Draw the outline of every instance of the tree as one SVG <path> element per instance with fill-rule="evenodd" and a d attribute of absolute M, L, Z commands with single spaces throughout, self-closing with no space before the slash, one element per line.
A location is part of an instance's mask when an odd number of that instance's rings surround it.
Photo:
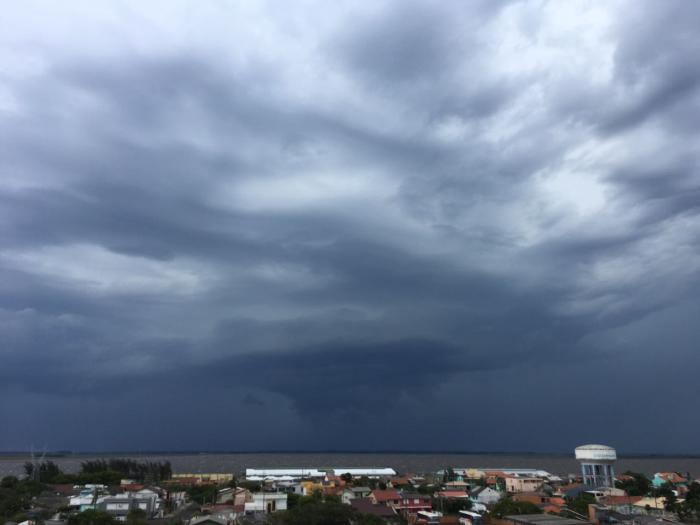
<path fill-rule="evenodd" d="M 616 486 L 621 489 L 631 496 L 644 496 L 649 493 L 651 486 L 651 482 L 644 474 L 628 471 L 624 473 L 625 477 L 621 480 L 616 482 Z"/>
<path fill-rule="evenodd" d="M 700 522 L 700 483 L 694 482 L 689 485 L 687 493 L 685 495 L 685 500 L 681 503 L 676 505 L 676 511 L 680 519 L 685 522 L 687 521 Z"/>
<path fill-rule="evenodd" d="M 324 501 L 313 498 L 313 496 L 308 496 L 306 502 L 297 505 L 293 508 L 283 512 L 278 512 L 269 516 L 268 520 L 268 524 L 275 525 L 347 525 L 359 515 L 350 506 L 337 502 Z"/>
<path fill-rule="evenodd" d="M 468 510 L 472 508 L 472 503 L 470 499 L 466 498 L 450 498 L 446 499 L 443 499 L 440 506 L 443 511 L 448 514 L 457 514 L 459 510 Z"/>
<path fill-rule="evenodd" d="M 57 478 L 62 475 L 60 468 L 52 461 L 43 461 L 37 466 L 31 462 L 25 462 L 24 469 L 27 477 L 43 483 L 54 483 Z"/>
<path fill-rule="evenodd" d="M 19 481 L 18 477 L 12 476 L 5 476 L 0 482 L 0 488 L 14 488 L 18 485 Z"/>
<path fill-rule="evenodd" d="M 112 458 L 108 460 L 101 459 L 84 461 L 81 465 L 81 474 L 95 474 L 107 472 L 115 472 L 121 477 L 142 481 L 153 482 L 157 482 L 172 478 L 172 469 L 169 461 L 162 462 L 146 461 L 141 462 L 131 459 Z"/>
<path fill-rule="evenodd" d="M 349 473 L 345 473 L 340 475 L 340 478 L 347 483 L 351 483 L 353 478 L 351 474 Z"/>
<path fill-rule="evenodd" d="M 148 516 L 146 512 L 140 509 L 133 509 L 128 512 L 126 517 L 126 521 L 127 525 L 147 525 L 148 521 Z"/>
<path fill-rule="evenodd" d="M 115 525 L 114 519 L 108 514 L 102 511 L 89 509 L 73 515 L 68 518 L 68 525 Z"/>
<path fill-rule="evenodd" d="M 434 492 L 434 486 L 430 485 L 424 483 L 420 485 L 416 489 L 419 494 L 430 494 Z"/>
<path fill-rule="evenodd" d="M 444 470 L 443 477 L 443 482 L 448 482 L 455 481 L 456 476 L 454 471 L 452 467 L 448 467 L 448 468 Z"/>
<path fill-rule="evenodd" d="M 247 490 L 251 492 L 259 492 L 262 488 L 261 483 L 256 481 L 244 481 L 246 480 L 239 482 L 238 486 Z"/>
<path fill-rule="evenodd" d="M 515 501 L 508 497 L 503 497 L 494 506 L 491 513 L 494 517 L 501 518 L 508 515 L 525 514 L 541 514 L 542 510 L 535 504 L 527 501 Z"/>
<path fill-rule="evenodd" d="M 7 476 L 0 481 L 0 524 L 6 520 L 20 522 L 27 519 L 26 512 L 31 506 L 32 497 L 39 495 L 44 488 L 43 484 L 30 478 L 21 480 L 14 476 Z"/>
<path fill-rule="evenodd" d="M 576 496 L 572 498 L 566 498 L 567 506 L 569 509 L 581 515 L 588 516 L 588 505 L 596 502 L 595 496 L 593 494 L 585 492 L 581 492 Z"/>

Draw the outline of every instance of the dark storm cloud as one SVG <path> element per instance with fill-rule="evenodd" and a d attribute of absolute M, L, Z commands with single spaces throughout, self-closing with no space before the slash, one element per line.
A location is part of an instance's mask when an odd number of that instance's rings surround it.
<path fill-rule="evenodd" d="M 658 433 L 634 440 L 646 402 L 628 393 L 640 384 L 652 389 L 659 379 L 690 382 L 698 367 L 691 350 L 698 333 L 694 323 L 677 324 L 697 311 L 700 253 L 697 129 L 691 115 L 699 105 L 697 55 L 700 39 L 692 29 L 694 4 L 656 1 L 635 9 L 630 23 L 625 4 L 588 4 L 580 10 L 563 4 L 382 2 L 300 13 L 290 9 L 190 13 L 209 27 L 182 40 L 183 20 L 173 6 L 138 8 L 171 15 L 158 36 L 111 35 L 128 46 L 118 49 L 99 34 L 75 31 L 94 24 L 89 12 L 63 17 L 43 33 L 25 21 L 22 8 L 10 13 L 0 50 L 13 49 L 0 76 L 0 390 L 0 412 L 24 429 L 0 435 L 0 448 L 14 449 L 64 419 L 76 430 L 55 430 L 51 448 L 81 448 L 98 441 L 106 448 L 329 448 L 402 448 L 567 449 L 579 439 L 576 427 L 540 436 L 552 413 L 579 411 L 584 427 L 607 429 L 584 437 L 634 450 L 690 450 L 692 431 L 664 446 Z M 203 442 L 188 421 L 197 417 L 217 422 L 236 441 Z M 483 435 L 469 420 L 492 427 L 511 421 L 533 438 Z M 145 430 L 117 437 L 108 414 Z M 673 410 L 665 423 L 679 431 L 695 424 Z M 81 412 L 93 413 L 97 425 L 80 424 Z M 425 428 L 451 428 L 453 432 L 434 437 Z M 141 27 L 128 16 L 119 25 Z M 587 402 L 606 409 L 586 412 Z"/>

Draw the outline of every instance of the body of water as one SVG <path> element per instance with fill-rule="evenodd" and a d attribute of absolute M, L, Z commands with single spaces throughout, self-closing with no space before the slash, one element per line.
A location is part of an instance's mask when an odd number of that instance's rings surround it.
<path fill-rule="evenodd" d="M 247 468 L 336 467 L 392 467 L 398 472 L 422 473 L 431 472 L 448 467 L 505 468 L 537 468 L 561 475 L 579 472 L 579 467 L 573 456 L 538 454 L 446 454 L 424 453 L 201 453 L 197 454 L 150 454 L 146 455 L 114 454 L 79 454 L 47 458 L 55 462 L 65 472 L 78 472 L 82 461 L 99 458 L 125 457 L 143 460 L 170 461 L 175 473 L 233 473 L 240 476 Z M 690 472 L 694 477 L 700 476 L 700 457 L 643 456 L 639 457 L 623 457 L 618 460 L 615 467 L 617 473 L 629 470 L 642 472 L 649 476 L 660 471 Z M 24 474 L 23 464 L 31 457 L 13 456 L 0 457 L 0 476 Z"/>

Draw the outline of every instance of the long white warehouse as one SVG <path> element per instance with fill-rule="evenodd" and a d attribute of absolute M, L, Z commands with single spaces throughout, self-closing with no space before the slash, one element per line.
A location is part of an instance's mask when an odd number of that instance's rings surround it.
<path fill-rule="evenodd" d="M 276 469 L 264 469 L 246 468 L 246 479 L 267 479 L 290 478 L 320 478 L 324 477 L 328 474 L 342 475 L 348 473 L 354 477 L 360 477 L 364 476 L 371 477 L 381 477 L 396 476 L 396 470 L 387 467 L 383 468 L 356 468 L 334 467 L 332 468 L 298 468 Z"/>

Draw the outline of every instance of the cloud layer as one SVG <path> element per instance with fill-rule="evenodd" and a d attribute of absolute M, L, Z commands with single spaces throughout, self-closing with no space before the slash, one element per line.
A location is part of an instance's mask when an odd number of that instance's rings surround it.
<path fill-rule="evenodd" d="M 264 3 L 245 5 L 169 2 L 50 5 L 30 2 L 4 7 L 0 35 L 0 418 L 11 423 L 0 435 L 0 449 L 23 449 L 40 442 L 56 449 L 334 449 L 567 450 L 585 440 L 609 442 L 627 451 L 695 452 L 698 422 L 689 408 L 700 393 L 697 350 L 700 279 L 699 66 L 698 4 L 690 2 L 400 2 Z"/>

